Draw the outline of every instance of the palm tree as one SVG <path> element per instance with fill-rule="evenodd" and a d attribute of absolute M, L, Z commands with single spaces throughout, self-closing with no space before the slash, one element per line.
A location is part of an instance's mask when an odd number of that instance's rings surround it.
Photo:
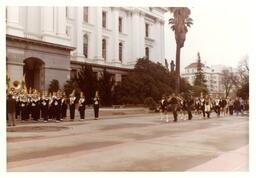
<path fill-rule="evenodd" d="M 176 79 L 177 77 L 176 84 L 176 93 L 179 93 L 180 91 L 180 50 L 184 45 L 184 43 L 186 39 L 186 35 L 189 26 L 190 28 L 193 23 L 193 20 L 189 16 L 191 12 L 189 8 L 185 7 L 170 7 L 169 10 L 172 15 L 173 13 L 173 18 L 170 18 L 169 20 L 169 24 L 171 24 L 171 29 L 173 30 L 175 34 L 176 44 Z"/>

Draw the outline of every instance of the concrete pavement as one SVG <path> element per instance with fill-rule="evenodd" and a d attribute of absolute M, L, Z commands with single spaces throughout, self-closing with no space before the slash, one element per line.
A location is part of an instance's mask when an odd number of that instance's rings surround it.
<path fill-rule="evenodd" d="M 177 123 L 166 123 L 160 120 L 159 114 L 140 114 L 131 116 L 127 115 L 121 117 L 117 116 L 101 120 L 80 121 L 56 123 L 36 123 L 18 126 L 12 132 L 8 132 L 7 144 L 8 160 L 7 166 L 9 171 L 207 171 L 209 168 L 201 166 L 207 163 L 211 165 L 210 161 L 217 159 L 217 161 L 233 158 L 233 163 L 238 162 L 235 166 L 240 168 L 235 169 L 231 164 L 225 164 L 231 166 L 224 170 L 217 167 L 212 171 L 244 171 L 248 170 L 248 152 L 244 151 L 241 154 L 229 154 L 234 150 L 241 148 L 243 151 L 248 143 L 248 117 L 235 116 L 209 119 L 203 120 L 195 118 L 193 121 L 180 121 Z M 229 155 L 221 159 L 221 156 L 228 154 Z M 243 159 L 243 165 L 239 165 Z"/>

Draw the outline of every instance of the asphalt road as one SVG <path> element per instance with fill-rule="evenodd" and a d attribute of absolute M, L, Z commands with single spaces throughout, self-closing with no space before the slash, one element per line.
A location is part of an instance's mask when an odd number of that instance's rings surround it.
<path fill-rule="evenodd" d="M 242 147 L 248 144 L 249 140 L 248 133 L 248 116 L 236 116 L 207 119 L 203 120 L 196 117 L 191 121 L 185 120 L 180 120 L 176 123 L 172 122 L 167 123 L 160 120 L 159 114 L 139 114 L 134 116 L 110 117 L 108 119 L 54 123 L 41 123 L 25 124 L 12 128 L 8 128 L 7 139 L 7 171 L 77 171 L 185 171 L 218 157 L 228 152 Z"/>

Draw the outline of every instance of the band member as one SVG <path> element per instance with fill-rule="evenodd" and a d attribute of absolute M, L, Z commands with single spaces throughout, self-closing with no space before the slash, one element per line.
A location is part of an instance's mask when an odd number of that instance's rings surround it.
<path fill-rule="evenodd" d="M 61 100 L 61 119 L 65 119 L 67 116 L 67 106 L 68 106 L 67 102 L 67 98 L 64 92 Z"/>
<path fill-rule="evenodd" d="M 232 99 L 230 98 L 229 98 L 227 103 L 228 107 L 229 114 L 232 115 L 233 115 L 233 108 L 234 104 Z"/>
<path fill-rule="evenodd" d="M 163 113 L 165 115 L 166 119 L 167 120 L 168 120 L 167 107 L 167 101 L 165 96 L 163 95 L 161 100 L 160 103 L 160 112 L 161 120 L 163 120 Z"/>
<path fill-rule="evenodd" d="M 180 100 L 179 106 L 180 104 L 180 112 L 181 118 L 180 116 L 181 119 L 186 120 L 186 117 L 185 119 L 187 110 L 186 105 L 186 100 L 182 98 Z"/>
<path fill-rule="evenodd" d="M 16 95 L 16 99 L 15 110 L 16 110 L 15 114 L 15 118 L 18 119 L 18 117 L 19 117 L 21 112 L 20 103 L 20 94 L 18 94 Z"/>
<path fill-rule="evenodd" d="M 178 116 L 177 111 L 178 105 L 178 101 L 174 92 L 170 98 L 169 103 L 171 104 L 172 108 L 172 109 L 174 120 L 172 121 L 177 122 L 177 118 Z"/>
<path fill-rule="evenodd" d="M 43 92 L 43 94 L 41 100 L 40 99 L 41 113 L 43 115 L 41 115 L 44 120 L 44 122 L 48 122 L 48 112 L 49 108 L 48 110 L 49 106 L 49 96 L 48 98 L 47 94 L 48 96 L 47 91 Z"/>
<path fill-rule="evenodd" d="M 85 115 L 85 106 L 86 102 L 85 104 L 85 98 L 83 92 L 80 92 L 79 107 L 78 108 L 80 115 L 80 119 L 84 119 Z"/>
<path fill-rule="evenodd" d="M 193 106 L 194 101 L 191 95 L 187 96 L 187 97 L 185 101 L 185 107 L 187 111 L 188 115 L 188 120 L 191 120 L 193 116 L 191 111 Z"/>
<path fill-rule="evenodd" d="M 201 107 L 200 103 L 200 99 L 198 98 L 197 97 L 195 103 L 195 107 L 197 114 L 200 114 L 201 113 L 200 109 Z"/>
<path fill-rule="evenodd" d="M 60 92 L 54 92 L 53 95 L 53 105 L 54 117 L 56 120 L 56 122 L 60 122 L 61 106 L 61 101 Z"/>
<path fill-rule="evenodd" d="M 48 119 L 53 119 L 54 115 L 54 109 L 53 100 L 55 99 L 52 95 L 52 93 L 50 93 L 49 98 L 48 113 Z"/>
<path fill-rule="evenodd" d="M 34 121 L 38 121 L 40 117 L 40 97 L 38 95 L 36 89 L 33 93 L 31 100 L 31 111 L 32 117 Z"/>
<path fill-rule="evenodd" d="M 69 104 L 70 114 L 70 120 L 73 121 L 75 116 L 75 107 L 76 103 L 75 90 L 70 94 L 69 100 Z"/>
<path fill-rule="evenodd" d="M 207 115 L 207 118 L 210 118 L 210 115 L 212 106 L 210 98 L 208 98 L 207 100 L 206 98 L 205 105 L 205 111 Z"/>
<path fill-rule="evenodd" d="M 221 101 L 218 96 L 215 100 L 215 107 L 218 118 L 220 115 L 220 107 Z"/>
<path fill-rule="evenodd" d="M 98 91 L 96 91 L 95 96 L 93 100 L 94 112 L 95 119 L 96 121 L 99 117 L 99 102 L 100 100 Z"/>
<path fill-rule="evenodd" d="M 205 100 L 203 96 L 200 98 L 200 110 L 201 110 L 203 114 L 203 118 L 205 118 Z"/>
<path fill-rule="evenodd" d="M 25 91 L 24 94 L 21 94 L 20 99 L 21 115 L 21 120 L 24 121 L 29 119 L 28 108 L 28 99 L 27 94 Z"/>
<path fill-rule="evenodd" d="M 224 116 L 225 116 L 228 111 L 227 110 L 227 100 L 223 97 L 220 103 L 220 107 L 222 111 Z"/>

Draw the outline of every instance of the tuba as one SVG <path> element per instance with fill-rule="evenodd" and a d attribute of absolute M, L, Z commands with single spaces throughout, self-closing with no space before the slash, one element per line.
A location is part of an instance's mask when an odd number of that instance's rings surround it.
<path fill-rule="evenodd" d="M 15 94 L 16 94 L 20 93 L 21 89 L 21 83 L 17 80 L 16 80 L 12 82 L 12 85 L 9 90 Z"/>

